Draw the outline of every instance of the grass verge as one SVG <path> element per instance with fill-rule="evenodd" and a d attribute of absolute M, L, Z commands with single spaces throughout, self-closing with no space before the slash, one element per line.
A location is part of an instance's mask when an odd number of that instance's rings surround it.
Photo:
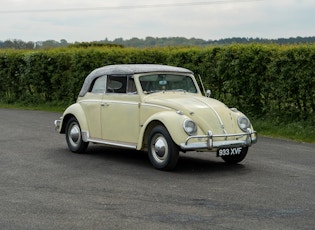
<path fill-rule="evenodd" d="M 258 133 L 260 135 L 279 138 L 297 141 L 298 142 L 315 143 L 315 126 L 313 122 L 309 121 L 282 122 L 275 121 L 270 118 L 267 119 L 262 118 L 258 119 L 252 119 L 253 126 Z"/>
<path fill-rule="evenodd" d="M 1 103 L 0 101 L 0 108 L 18 109 L 28 110 L 41 111 L 58 112 L 63 112 L 67 106 L 68 105 L 62 105 L 48 104 L 44 104 L 32 105 L 15 103 L 11 104 Z"/>

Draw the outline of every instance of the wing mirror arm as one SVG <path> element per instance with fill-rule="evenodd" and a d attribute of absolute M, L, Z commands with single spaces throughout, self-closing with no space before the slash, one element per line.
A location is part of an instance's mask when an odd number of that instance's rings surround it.
<path fill-rule="evenodd" d="M 200 74 L 198 75 L 199 79 L 199 80 L 201 84 L 204 94 L 206 97 L 210 97 L 211 95 L 211 90 L 207 89 L 209 90 L 205 91 L 205 88 L 201 78 Z"/>

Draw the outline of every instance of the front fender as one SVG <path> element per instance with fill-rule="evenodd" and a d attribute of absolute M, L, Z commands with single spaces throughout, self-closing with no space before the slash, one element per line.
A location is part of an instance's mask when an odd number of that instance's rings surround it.
<path fill-rule="evenodd" d="M 65 128 L 69 119 L 74 116 L 78 121 L 81 128 L 82 132 L 87 131 L 88 131 L 88 126 L 85 114 L 80 104 L 76 103 L 71 105 L 64 111 L 62 121 L 60 132 L 61 133 L 65 133 Z"/>
<path fill-rule="evenodd" d="M 173 140 L 177 145 L 179 145 L 185 141 L 188 136 L 184 130 L 183 128 L 183 124 L 184 120 L 188 119 L 188 117 L 184 115 L 178 113 L 174 111 L 161 111 L 163 112 L 156 113 L 147 119 L 143 125 L 143 127 L 140 132 L 139 138 L 137 146 L 137 149 L 143 149 L 146 145 L 151 131 L 156 125 L 160 125 L 161 124 L 165 126 Z"/>

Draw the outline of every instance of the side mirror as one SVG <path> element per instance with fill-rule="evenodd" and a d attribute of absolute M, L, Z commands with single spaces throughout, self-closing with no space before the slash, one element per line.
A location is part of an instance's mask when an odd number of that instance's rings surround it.
<path fill-rule="evenodd" d="M 206 92 L 206 97 L 210 97 L 211 95 L 211 90 L 208 89 Z"/>

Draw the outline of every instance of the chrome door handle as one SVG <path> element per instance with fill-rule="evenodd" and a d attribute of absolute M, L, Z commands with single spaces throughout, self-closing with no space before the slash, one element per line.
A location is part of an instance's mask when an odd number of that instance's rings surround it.
<path fill-rule="evenodd" d="M 104 102 L 100 104 L 102 105 L 100 106 L 107 106 L 105 107 L 109 106 L 109 104 Z"/>

